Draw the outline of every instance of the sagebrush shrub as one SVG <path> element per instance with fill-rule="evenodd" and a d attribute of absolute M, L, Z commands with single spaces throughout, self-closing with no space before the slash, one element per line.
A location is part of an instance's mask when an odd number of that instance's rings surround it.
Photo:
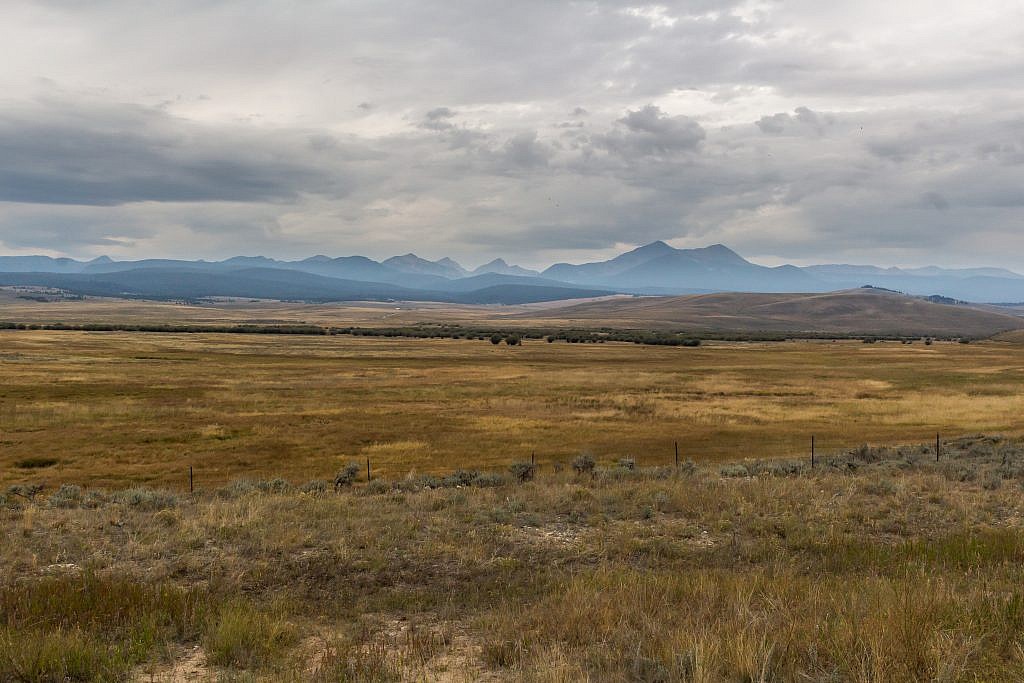
<path fill-rule="evenodd" d="M 536 470 L 535 465 L 529 462 L 518 462 L 510 465 L 509 470 L 514 478 L 521 483 L 533 480 L 535 476 Z"/>
<path fill-rule="evenodd" d="M 589 454 L 581 454 L 573 459 L 572 466 L 573 470 L 578 474 L 591 473 L 595 470 L 596 463 L 593 457 Z"/>
<path fill-rule="evenodd" d="M 344 466 L 336 475 L 334 479 L 334 485 L 335 489 L 351 486 L 358 476 L 362 467 L 357 463 L 352 462 Z"/>

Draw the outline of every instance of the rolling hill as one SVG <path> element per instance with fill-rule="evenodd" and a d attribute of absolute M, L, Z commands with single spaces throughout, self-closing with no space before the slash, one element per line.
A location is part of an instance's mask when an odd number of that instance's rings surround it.
<path fill-rule="evenodd" d="M 979 309 L 971 306 L 943 304 L 874 288 L 862 288 L 828 293 L 777 294 L 769 293 L 723 293 L 669 297 L 620 298 L 571 305 L 529 314 L 533 318 L 549 318 L 585 324 L 612 320 L 619 326 L 650 327 L 694 331 L 817 333 L 830 334 L 987 337 L 1006 331 L 1024 329 L 1024 318 Z"/>

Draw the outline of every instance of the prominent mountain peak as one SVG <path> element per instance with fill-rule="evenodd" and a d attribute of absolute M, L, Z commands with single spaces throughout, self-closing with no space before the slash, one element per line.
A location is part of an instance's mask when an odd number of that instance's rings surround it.
<path fill-rule="evenodd" d="M 113 263 L 113 261 L 110 257 L 105 255 L 98 256 L 87 263 L 91 264 L 106 264 Z"/>
<path fill-rule="evenodd" d="M 405 272 L 420 274 L 434 275 L 451 279 L 466 276 L 466 272 L 459 264 L 447 257 L 435 262 L 424 259 L 412 253 L 393 257 L 382 262 L 385 266 Z"/>
<path fill-rule="evenodd" d="M 675 249 L 663 241 L 657 240 L 624 253 L 622 256 L 633 254 L 636 255 L 646 255 L 655 256 L 676 251 Z"/>

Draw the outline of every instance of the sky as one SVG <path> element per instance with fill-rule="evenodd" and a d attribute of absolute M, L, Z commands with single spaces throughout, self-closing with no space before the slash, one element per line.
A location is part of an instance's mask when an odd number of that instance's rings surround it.
<path fill-rule="evenodd" d="M 0 253 L 73 256 L 221 258 L 242 254 L 290 258 L 360 254 L 378 258 L 411 252 L 430 258 L 450 256 L 471 267 L 498 257 L 528 266 L 602 259 L 660 238 L 679 248 L 723 243 L 760 264 L 871 263 L 878 265 L 1002 266 L 1024 271 L 1024 1 L 809 0 L 644 2 L 531 0 L 161 0 L 4 0 L 0 46 Z"/>

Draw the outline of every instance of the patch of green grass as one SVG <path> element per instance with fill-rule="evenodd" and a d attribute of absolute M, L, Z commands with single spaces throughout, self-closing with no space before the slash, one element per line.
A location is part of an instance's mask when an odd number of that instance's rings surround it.
<path fill-rule="evenodd" d="M 263 612 L 244 602 L 232 602 L 222 607 L 207 629 L 202 642 L 209 662 L 217 665 L 247 669 L 257 669 L 267 667 L 280 660 L 298 641 L 298 631 L 295 625 L 279 614 Z"/>
<path fill-rule="evenodd" d="M 59 460 L 55 458 L 41 457 L 31 457 L 29 458 L 25 458 L 15 461 L 14 466 L 20 469 L 39 469 L 51 467 L 59 464 Z"/>
<path fill-rule="evenodd" d="M 0 588 L 0 680 L 31 681 L 94 681 L 121 680 L 134 665 L 144 661 L 164 642 L 189 640 L 197 635 L 205 615 L 205 605 L 201 593 L 160 584 L 148 584 L 124 578 L 101 577 L 88 572 L 80 576 L 65 576 L 19 582 Z"/>

